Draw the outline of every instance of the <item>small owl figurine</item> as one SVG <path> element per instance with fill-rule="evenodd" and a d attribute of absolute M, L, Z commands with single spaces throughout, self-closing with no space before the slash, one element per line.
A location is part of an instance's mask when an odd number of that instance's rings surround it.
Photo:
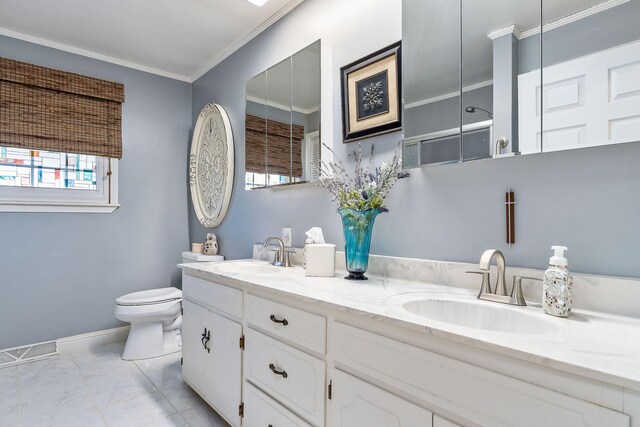
<path fill-rule="evenodd" d="M 203 254 L 206 255 L 217 255 L 218 253 L 218 248 L 217 237 L 213 234 L 208 232 L 206 240 L 203 245 Z"/>

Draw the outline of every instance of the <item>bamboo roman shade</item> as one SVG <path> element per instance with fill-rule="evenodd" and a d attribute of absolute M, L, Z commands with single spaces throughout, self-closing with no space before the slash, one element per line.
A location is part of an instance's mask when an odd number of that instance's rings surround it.
<path fill-rule="evenodd" d="M 34 65 L 5 58 L 0 58 L 0 146 L 8 146 L 28 149 L 87 154 L 121 159 L 122 153 L 121 105 L 124 101 L 124 86 L 121 84 Z"/>
<path fill-rule="evenodd" d="M 246 172 L 261 173 L 298 177 L 302 177 L 302 140 L 304 136 L 304 127 L 299 125 L 291 125 L 250 115 L 246 115 L 245 137 L 246 141 L 245 154 L 246 158 L 245 162 Z"/>

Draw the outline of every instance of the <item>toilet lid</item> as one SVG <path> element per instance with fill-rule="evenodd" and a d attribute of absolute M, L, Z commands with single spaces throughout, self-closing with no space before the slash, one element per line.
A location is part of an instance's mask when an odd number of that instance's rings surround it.
<path fill-rule="evenodd" d="M 154 289 L 136 292 L 127 294 L 116 299 L 116 305 L 144 305 L 161 303 L 181 299 L 182 295 L 182 291 L 174 287 L 168 287 L 166 288 Z"/>

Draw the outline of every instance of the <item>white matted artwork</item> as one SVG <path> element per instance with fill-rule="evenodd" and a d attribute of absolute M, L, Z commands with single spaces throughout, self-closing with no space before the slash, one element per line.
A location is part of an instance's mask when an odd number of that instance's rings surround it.
<path fill-rule="evenodd" d="M 216 227 L 223 221 L 228 208 L 233 190 L 234 170 L 234 147 L 233 136 L 229 119 L 227 114 L 223 107 L 217 104 L 207 104 L 201 111 L 196 123 L 191 146 L 189 168 L 191 196 L 196 214 L 201 224 L 206 227 Z"/>

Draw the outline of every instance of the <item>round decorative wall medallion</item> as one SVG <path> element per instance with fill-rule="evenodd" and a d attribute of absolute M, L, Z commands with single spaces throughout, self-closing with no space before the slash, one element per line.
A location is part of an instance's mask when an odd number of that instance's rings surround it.
<path fill-rule="evenodd" d="M 221 223 L 228 209 L 233 188 L 234 172 L 234 149 L 233 136 L 228 116 L 223 107 L 217 104 L 207 104 L 201 111 L 196 123 L 191 146 L 189 168 L 191 196 L 196 214 L 201 224 L 206 227 L 216 227 Z"/>

